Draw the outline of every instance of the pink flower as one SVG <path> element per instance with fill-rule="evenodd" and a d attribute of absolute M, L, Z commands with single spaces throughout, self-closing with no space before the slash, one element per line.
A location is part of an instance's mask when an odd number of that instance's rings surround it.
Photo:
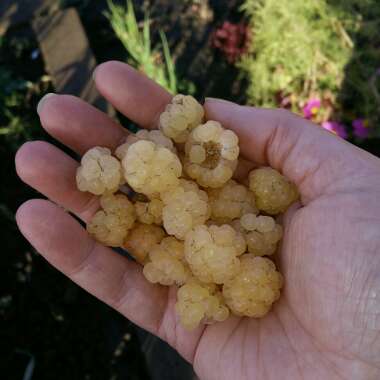
<path fill-rule="evenodd" d="M 352 122 L 353 130 L 354 135 L 359 138 L 364 138 L 368 137 L 369 131 L 368 124 L 366 120 L 361 119 L 357 119 Z"/>
<path fill-rule="evenodd" d="M 346 128 L 344 125 L 334 121 L 326 121 L 322 123 L 322 127 L 339 136 L 344 139 L 346 139 L 348 136 L 346 129 Z"/>
<path fill-rule="evenodd" d="M 309 100 L 303 108 L 303 114 L 305 118 L 310 119 L 317 114 L 321 106 L 321 101 L 317 98 L 313 98 Z"/>

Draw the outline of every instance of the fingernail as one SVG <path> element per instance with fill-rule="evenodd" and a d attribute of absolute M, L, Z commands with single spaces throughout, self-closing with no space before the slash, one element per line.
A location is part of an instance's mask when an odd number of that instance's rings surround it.
<path fill-rule="evenodd" d="M 40 100 L 37 106 L 37 112 L 39 116 L 41 112 L 44 104 L 48 98 L 56 94 L 52 93 L 49 93 L 45 95 L 40 99 Z"/>

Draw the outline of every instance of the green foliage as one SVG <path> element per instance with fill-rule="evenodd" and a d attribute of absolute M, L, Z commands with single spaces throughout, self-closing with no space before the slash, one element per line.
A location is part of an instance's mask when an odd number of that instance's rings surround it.
<path fill-rule="evenodd" d="M 374 126 L 379 118 L 379 81 L 375 71 L 380 67 L 380 53 L 378 48 L 380 41 L 380 1 L 371 0 L 245 0 L 242 8 L 249 18 L 252 32 L 252 41 L 249 52 L 239 63 L 239 67 L 245 71 L 249 79 L 247 94 L 250 103 L 263 106 L 277 106 L 279 96 L 291 95 L 293 110 L 299 110 L 304 101 L 313 96 L 323 99 L 327 97 L 333 112 L 345 122 L 358 117 L 369 119 Z"/>
<path fill-rule="evenodd" d="M 251 18 L 251 26 L 253 34 L 253 41 L 249 55 L 243 58 L 240 66 L 250 74 L 251 85 L 248 91 L 248 95 L 251 102 L 266 106 L 271 106 L 275 104 L 275 97 L 278 92 L 288 92 L 298 94 L 303 97 L 307 97 L 317 89 L 330 89 L 336 91 L 342 83 L 344 67 L 350 59 L 351 51 L 350 47 L 351 41 L 346 39 L 342 33 L 343 27 L 338 20 L 330 15 L 325 1 L 307 0 L 294 0 L 290 1 L 282 0 L 246 0 L 243 9 Z"/>
<path fill-rule="evenodd" d="M 14 152 L 25 140 L 29 140 L 41 136 L 41 128 L 39 128 L 39 119 L 35 110 L 36 100 L 42 96 L 50 86 L 50 80 L 45 76 L 38 78 L 35 83 L 24 79 L 16 72 L 13 62 L 23 56 L 25 50 L 29 49 L 25 40 L 5 40 L 4 38 L 0 40 L 0 144 Z"/>
<path fill-rule="evenodd" d="M 23 95 L 27 89 L 29 84 L 28 82 L 20 79 L 14 79 L 10 71 L 5 66 L 0 66 L 0 113 L 1 117 L 0 126 L 0 135 L 23 135 L 26 131 L 22 122 L 22 116 L 18 114 L 17 109 L 19 105 L 23 102 Z"/>
<path fill-rule="evenodd" d="M 141 29 L 137 22 L 132 2 L 128 0 L 126 7 L 116 5 L 110 0 L 108 0 L 109 11 L 106 15 L 110 22 L 113 29 L 118 37 L 125 47 L 130 57 L 130 62 L 133 66 L 142 71 L 149 77 L 158 83 L 172 93 L 177 93 L 177 80 L 174 63 L 170 53 L 168 43 L 165 35 L 161 30 L 160 32 L 163 54 L 161 54 L 158 48 L 152 48 L 150 28 L 150 20 L 148 14 L 145 14 Z"/>
<path fill-rule="evenodd" d="M 337 13 L 339 17 L 346 20 L 347 28 L 354 42 L 354 46 L 350 61 L 345 68 L 345 78 L 338 99 L 347 113 L 353 113 L 357 116 L 361 116 L 369 120 L 374 130 L 373 135 L 380 135 L 380 48 L 380 2 L 376 0 L 330 0 L 331 8 Z"/>

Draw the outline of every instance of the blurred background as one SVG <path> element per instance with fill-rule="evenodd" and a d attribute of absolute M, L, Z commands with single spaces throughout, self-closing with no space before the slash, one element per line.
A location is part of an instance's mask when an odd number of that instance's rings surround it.
<path fill-rule="evenodd" d="M 127 128 L 135 131 L 137 127 L 101 99 L 91 81 L 91 74 L 96 64 L 113 59 L 127 62 L 159 83 L 173 93 L 189 93 L 200 99 L 206 96 L 219 97 L 250 105 L 287 108 L 380 157 L 380 2 L 376 0 L 143 0 L 126 1 L 80 0 L 0 0 L 0 234 L 2 246 L 0 257 L 0 377 L 7 380 L 82 379 L 127 379 L 196 379 L 190 367 L 166 345 L 138 328 L 79 288 L 46 263 L 18 232 L 14 218 L 15 211 L 23 201 L 40 195 L 20 182 L 14 171 L 14 156 L 17 148 L 27 140 L 35 139 L 52 140 L 40 127 L 35 109 L 39 99 L 47 92 L 69 93 L 82 97 L 119 120 Z"/>

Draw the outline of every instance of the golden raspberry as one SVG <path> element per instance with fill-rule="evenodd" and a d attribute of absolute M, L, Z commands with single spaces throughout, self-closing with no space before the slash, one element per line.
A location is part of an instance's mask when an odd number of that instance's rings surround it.
<path fill-rule="evenodd" d="M 153 247 L 149 254 L 150 261 L 144 265 L 143 273 L 148 281 L 168 286 L 176 284 L 180 285 L 184 284 L 186 280 L 191 274 L 189 269 L 183 259 L 183 242 L 178 241 L 173 237 L 167 237 L 162 240 L 160 244 Z"/>
<path fill-rule="evenodd" d="M 77 186 L 80 191 L 87 191 L 99 196 L 104 193 L 112 193 L 116 192 L 123 181 L 120 162 L 116 158 L 111 155 L 111 151 L 107 148 L 99 147 L 94 147 L 87 151 L 81 159 L 81 165 L 77 168 L 76 178 Z"/>
<path fill-rule="evenodd" d="M 180 318 L 181 323 L 184 328 L 191 330 L 199 326 L 200 322 L 208 323 L 212 323 L 216 321 L 223 321 L 229 317 L 229 310 L 226 306 L 223 298 L 220 292 L 211 290 L 209 286 L 198 281 L 191 281 L 180 287 L 177 293 L 177 302 L 175 306 L 176 311 Z"/>
<path fill-rule="evenodd" d="M 147 224 L 153 224 L 162 225 L 162 211 L 164 206 L 162 201 L 159 199 L 153 199 L 147 202 L 137 201 L 135 204 L 137 219 L 139 222 Z"/>
<path fill-rule="evenodd" d="M 215 121 L 209 121 L 193 129 L 185 145 L 185 159 L 184 168 L 187 174 L 192 178 L 196 180 L 198 184 L 204 187 L 210 187 L 215 188 L 223 186 L 232 176 L 237 165 L 237 161 L 239 154 L 238 138 L 234 132 L 224 129 L 221 124 Z"/>
<path fill-rule="evenodd" d="M 208 203 L 208 198 L 206 193 L 198 188 L 197 184 L 191 181 L 180 179 L 180 185 L 172 190 L 162 194 L 162 198 L 165 205 L 163 209 L 163 224 L 168 234 L 173 235 L 182 240 L 185 238 L 186 233 L 194 227 L 198 225 L 204 224 L 210 215 L 210 209 Z"/>
<path fill-rule="evenodd" d="M 215 226 L 213 225 L 208 227 L 204 225 L 196 226 L 196 227 L 186 235 L 185 242 L 185 257 L 194 275 L 199 278 L 202 282 L 213 282 L 219 284 L 223 283 L 238 273 L 240 264 L 238 258 L 245 251 L 246 245 L 245 241 L 242 235 L 238 233 L 229 225 Z"/>
<path fill-rule="evenodd" d="M 115 151 L 115 155 L 121 160 L 125 157 L 129 147 L 134 143 L 141 140 L 151 141 L 157 145 L 164 147 L 168 149 L 174 153 L 176 153 L 176 150 L 174 146 L 172 141 L 167 137 L 159 130 L 147 130 L 143 129 L 134 134 L 129 134 L 126 139 L 126 142 L 119 146 Z"/>
<path fill-rule="evenodd" d="M 134 143 L 128 148 L 127 153 L 122 162 L 125 178 L 130 186 L 137 192 L 144 194 L 150 197 L 157 197 L 159 193 L 167 191 L 172 188 L 178 186 L 178 180 L 182 171 L 182 166 L 177 156 L 169 150 L 152 142 L 144 140 L 141 140 Z"/>
<path fill-rule="evenodd" d="M 258 212 L 255 206 L 254 194 L 245 186 L 233 180 L 229 180 L 223 187 L 215 189 L 209 188 L 207 191 L 211 208 L 211 216 L 212 220 L 218 223 L 228 223 L 235 219 L 240 218 L 243 214 L 250 213 L 256 213 Z"/>
<path fill-rule="evenodd" d="M 202 123 L 204 115 L 203 107 L 191 96 L 178 94 L 179 95 L 174 96 L 170 104 L 167 105 L 165 111 L 160 115 L 159 126 L 163 133 L 168 137 L 172 139 L 177 143 L 182 143 L 186 141 L 191 130 Z"/>
<path fill-rule="evenodd" d="M 280 296 L 280 290 L 282 286 L 283 279 L 280 273 L 276 271 L 275 264 L 269 259 L 246 254 L 242 256 L 240 260 L 241 264 L 241 270 L 235 277 L 227 282 L 223 286 L 223 295 L 228 306 L 235 315 L 240 316 L 245 316 L 258 318 L 262 317 L 268 313 L 272 305 Z"/>
<path fill-rule="evenodd" d="M 235 229 L 243 234 L 248 248 L 248 252 L 256 256 L 268 256 L 274 254 L 281 239 L 283 234 L 283 230 L 281 225 L 277 224 L 273 218 L 268 216 L 257 216 L 253 214 L 244 214 L 240 220 L 236 219 L 231 224 Z"/>
<path fill-rule="evenodd" d="M 163 229 L 155 225 L 148 225 L 140 223 L 136 223 L 134 227 L 130 232 L 128 236 L 124 241 L 123 248 L 125 248 L 131 256 L 132 256 L 141 264 L 145 263 L 148 257 L 149 252 L 165 237 L 165 233 Z"/>
<path fill-rule="evenodd" d="M 299 195 L 298 191 L 295 185 L 277 171 L 269 167 L 264 167 L 262 168 L 256 169 L 250 172 L 249 177 L 249 188 L 254 193 L 256 201 L 256 205 L 258 209 L 268 214 L 273 215 L 285 212 L 292 203 L 298 199 Z"/>
<path fill-rule="evenodd" d="M 102 195 L 100 199 L 100 204 L 102 209 L 95 213 L 93 217 L 87 225 L 87 231 L 98 241 L 105 245 L 114 247 L 121 246 L 128 233 L 128 230 L 132 228 L 136 218 L 133 204 L 129 201 L 127 197 L 121 194 L 111 195 L 113 194 Z"/>

